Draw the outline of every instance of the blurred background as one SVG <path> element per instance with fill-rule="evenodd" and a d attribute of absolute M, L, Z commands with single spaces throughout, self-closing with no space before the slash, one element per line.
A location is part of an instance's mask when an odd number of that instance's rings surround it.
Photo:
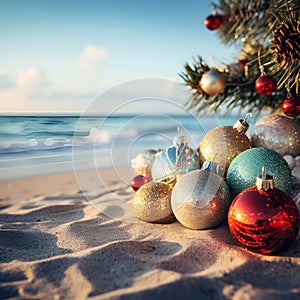
<path fill-rule="evenodd" d="M 199 54 L 210 64 L 229 63 L 238 53 L 238 49 L 226 47 L 219 41 L 216 32 L 209 31 L 203 24 L 204 19 L 211 13 L 210 1 L 164 1 L 156 0 L 143 2 L 135 0 L 122 1 L 98 0 L 67 0 L 63 1 L 53 0 L 27 0 L 23 1 L 13 0 L 0 0 L 0 34 L 1 38 L 0 57 L 0 113 L 82 113 L 91 101 L 105 91 L 127 81 L 144 78 L 159 78 L 182 82 L 178 75 L 183 69 L 184 64 Z M 110 113 L 114 108 L 122 103 L 122 97 L 115 97 L 116 90 L 110 95 L 110 99 L 103 99 L 102 114 Z M 184 103 L 188 95 L 181 95 L 179 102 Z M 137 106 L 132 113 L 143 111 L 143 107 Z M 138 86 L 140 90 L 150 88 L 146 86 Z"/>

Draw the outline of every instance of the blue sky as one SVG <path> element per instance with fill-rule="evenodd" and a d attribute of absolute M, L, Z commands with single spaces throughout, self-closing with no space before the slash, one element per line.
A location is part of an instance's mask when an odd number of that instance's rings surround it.
<path fill-rule="evenodd" d="M 112 89 L 110 94 L 118 93 L 118 86 L 132 80 L 147 78 L 158 78 L 172 80 L 183 83 L 177 74 L 182 71 L 185 62 L 191 62 L 193 57 L 200 54 L 210 63 L 231 62 L 237 55 L 232 49 L 221 44 L 216 33 L 207 30 L 203 24 L 205 17 L 211 13 L 210 1 L 141 1 L 131 0 L 127 1 L 93 0 L 86 1 L 30 0 L 0 0 L 0 34 L 1 38 L 0 57 L 0 112 L 82 112 L 86 110 L 89 103 L 108 89 Z M 108 113 L 123 102 L 119 94 L 118 100 L 106 101 L 102 106 L 102 111 Z M 145 80 L 145 89 L 149 89 Z M 143 110 L 142 104 L 137 110 Z"/>

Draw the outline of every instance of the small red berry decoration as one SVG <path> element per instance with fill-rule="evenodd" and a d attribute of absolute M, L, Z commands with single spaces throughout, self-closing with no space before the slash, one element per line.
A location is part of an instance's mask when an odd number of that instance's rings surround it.
<path fill-rule="evenodd" d="M 219 28 L 223 23 L 224 19 L 224 17 L 220 15 L 212 14 L 214 15 L 209 15 L 204 21 L 205 26 L 210 30 L 215 30 Z"/>
<path fill-rule="evenodd" d="M 256 80 L 255 84 L 255 88 L 259 94 L 266 95 L 270 95 L 271 93 L 275 91 L 277 84 L 275 79 L 270 75 L 262 75 Z"/>
<path fill-rule="evenodd" d="M 290 117 L 295 117 L 300 115 L 300 97 L 293 97 L 293 96 L 285 99 L 282 103 L 282 110 L 284 113 L 286 115 Z"/>
<path fill-rule="evenodd" d="M 142 186 L 147 183 L 151 181 L 148 177 L 142 175 L 138 175 L 134 177 L 131 182 L 131 186 L 134 191 L 136 191 Z"/>

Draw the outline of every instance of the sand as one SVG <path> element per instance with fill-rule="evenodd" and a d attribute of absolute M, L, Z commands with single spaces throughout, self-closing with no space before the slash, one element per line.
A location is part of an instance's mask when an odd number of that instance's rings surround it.
<path fill-rule="evenodd" d="M 43 176 L 4 181 L 0 181 L 0 299 L 174 299 L 300 299 L 300 238 L 292 245 L 277 255 L 265 256 L 248 252 L 239 247 L 231 236 L 226 223 L 213 230 L 194 231 L 185 228 L 177 222 L 164 225 L 139 222 L 130 215 L 130 202 L 134 194 L 124 179 L 116 178 L 113 170 L 101 170 L 102 182 L 98 181 L 93 172 L 81 171 L 79 186 L 73 173 L 50 174 Z M 131 174 L 124 169 L 123 174 Z M 121 202 L 121 209 L 117 204 Z"/>

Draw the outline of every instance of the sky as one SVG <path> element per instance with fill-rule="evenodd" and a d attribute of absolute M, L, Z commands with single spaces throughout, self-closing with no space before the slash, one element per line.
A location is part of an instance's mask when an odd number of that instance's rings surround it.
<path fill-rule="evenodd" d="M 82 113 L 88 110 L 92 102 L 98 101 L 100 112 L 109 113 L 123 104 L 122 94 L 131 92 L 133 97 L 143 97 L 143 90 L 147 98 L 156 87 L 146 78 L 158 78 L 168 85 L 166 97 L 172 88 L 169 83 L 173 81 L 175 86 L 184 82 L 178 75 L 186 62 L 192 62 L 194 57 L 200 55 L 210 64 L 230 63 L 237 54 L 233 48 L 223 45 L 218 38 L 216 32 L 209 31 L 203 24 L 204 19 L 211 13 L 210 2 L 206 0 L 175 1 L 161 0 L 142 1 L 132 0 L 67 0 L 0 0 L 0 113 Z M 138 101 L 135 108 L 130 108 L 131 112 L 146 110 L 142 101 Z M 129 92 L 126 84 L 134 80 L 137 86 L 131 83 Z M 184 96 L 180 95 L 179 103 L 185 102 Z M 160 109 L 169 109 L 163 105 Z"/>

